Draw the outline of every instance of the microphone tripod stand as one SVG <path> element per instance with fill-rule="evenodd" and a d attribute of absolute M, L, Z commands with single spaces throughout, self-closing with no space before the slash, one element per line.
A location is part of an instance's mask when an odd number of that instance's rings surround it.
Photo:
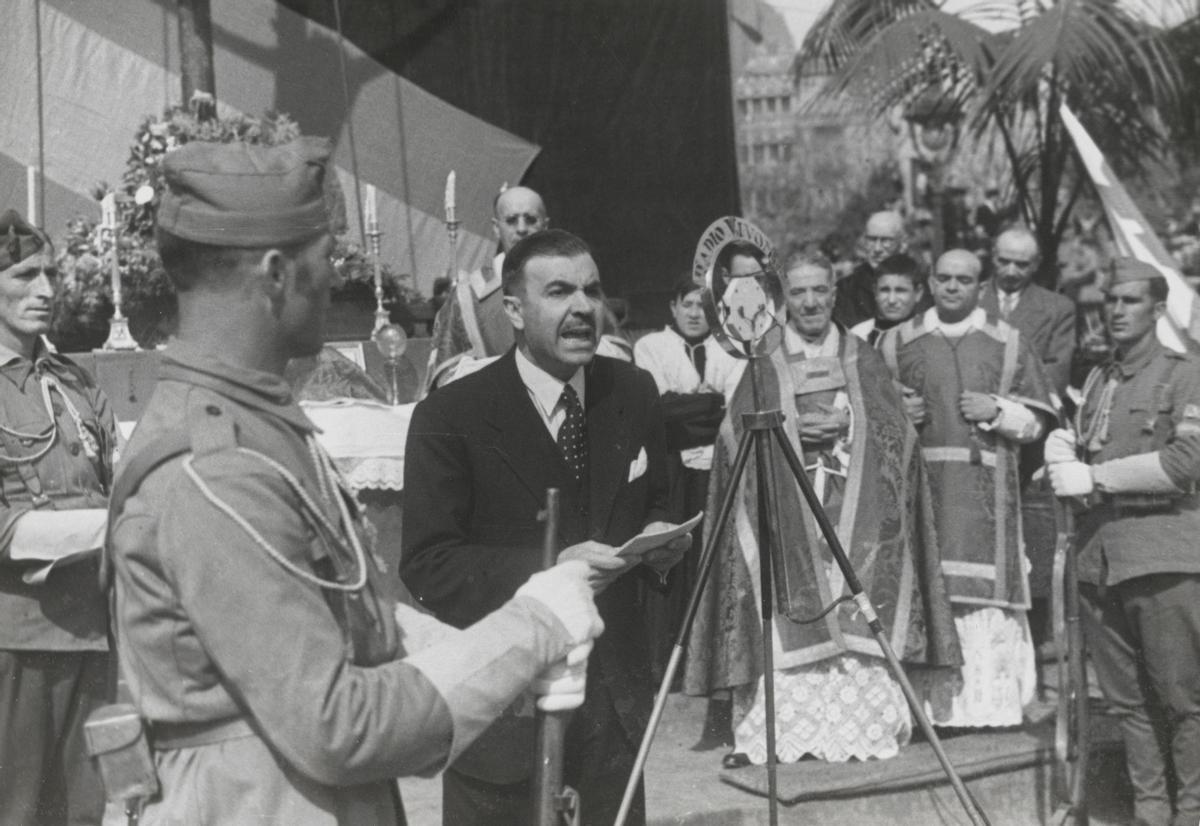
<path fill-rule="evenodd" d="M 991 826 L 987 816 L 953 767 L 882 626 L 796 452 L 783 429 L 784 417 L 780 410 L 765 410 L 761 372 L 765 355 L 752 354 L 747 347 L 755 411 L 742 415 L 743 430 L 734 460 L 731 478 L 704 548 L 697 579 L 662 681 L 617 817 L 616 826 L 623 826 L 652 742 L 666 704 L 669 689 L 682 658 L 683 652 L 715 559 L 715 546 L 724 532 L 737 496 L 753 442 L 755 456 L 765 708 L 769 823 L 774 826 L 778 823 L 777 777 L 773 667 L 774 582 L 776 569 L 782 570 L 782 561 L 776 558 L 782 551 L 771 543 L 772 506 L 768 498 L 772 440 L 777 444 L 844 578 L 850 597 L 837 600 L 826 612 L 844 601 L 853 601 L 866 620 L 892 674 L 901 687 L 910 708 L 973 826 Z M 780 595 L 781 606 L 786 604 L 786 595 Z M 778 611 L 791 620 L 785 608 Z"/>

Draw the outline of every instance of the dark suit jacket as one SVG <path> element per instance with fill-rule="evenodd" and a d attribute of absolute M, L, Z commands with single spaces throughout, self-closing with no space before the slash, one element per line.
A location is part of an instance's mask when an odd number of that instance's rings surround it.
<path fill-rule="evenodd" d="M 599 356 L 586 368 L 585 400 L 589 448 L 587 492 L 577 486 L 518 374 L 513 349 L 498 361 L 432 393 L 413 410 L 406 450 L 401 576 L 417 600 L 443 620 L 463 628 L 503 604 L 532 573 L 540 569 L 544 524 L 538 520 L 548 486 L 561 489 L 560 549 L 588 538 L 619 546 L 653 520 L 669 520 L 663 427 L 657 389 L 650 374 L 633 365 Z M 612 583 L 596 600 L 606 627 L 589 660 L 589 696 L 594 680 L 604 681 L 614 701 L 615 711 L 636 744 L 648 718 L 652 689 L 645 632 L 636 601 L 637 577 L 658 578 L 644 566 L 638 566 Z M 645 450 L 646 472 L 629 481 L 631 466 Z"/>
<path fill-rule="evenodd" d="M 1075 347 L 1075 305 L 1070 299 L 1031 282 L 1022 293 L 1017 305 L 1007 322 L 1016 328 L 1042 362 L 1053 388 L 1061 397 L 1069 381 L 1070 369 Z M 980 304 L 990 316 L 1000 317 L 997 290 L 994 280 L 989 280 L 981 290 Z"/>
<path fill-rule="evenodd" d="M 876 313 L 875 290 L 875 273 L 870 264 L 861 260 L 846 276 L 837 282 L 833 315 L 834 320 L 847 329 L 863 321 L 874 318 Z"/>

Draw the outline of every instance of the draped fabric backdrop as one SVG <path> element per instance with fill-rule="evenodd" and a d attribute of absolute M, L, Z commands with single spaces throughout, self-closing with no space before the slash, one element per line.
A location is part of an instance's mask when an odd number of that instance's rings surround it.
<path fill-rule="evenodd" d="M 358 235 L 349 136 L 351 123 L 357 143 L 361 181 L 377 186 L 383 256 L 398 273 L 413 275 L 413 284 L 428 295 L 433 279 L 446 273 L 450 252 L 443 221 L 443 192 L 448 171 L 457 170 L 461 268 L 472 268 L 494 254 L 490 199 L 502 182 L 520 180 L 538 150 L 534 145 L 442 101 L 380 64 L 351 42 L 346 43 L 349 106 L 343 93 L 336 31 L 271 0 L 212 0 L 216 92 L 222 113 L 235 110 L 256 117 L 273 110 L 292 115 L 305 133 L 332 137 L 338 143 L 334 160 L 346 192 L 352 236 Z M 88 193 L 99 181 L 119 184 L 137 127 L 146 116 L 159 116 L 167 105 L 180 103 L 179 46 L 175 0 L 26 0 L 8 3 L 0 63 L 0 207 L 26 207 L 26 166 L 38 164 L 36 28 L 41 13 L 46 179 L 45 225 L 53 238 L 61 237 L 67 220 L 77 215 L 99 219 L 100 208 Z M 350 8 L 359 0 L 339 0 Z"/>
<path fill-rule="evenodd" d="M 690 266 L 697 238 L 716 216 L 739 213 L 726 0 L 466 0 L 457 3 L 380 0 L 342 0 L 345 34 L 382 63 L 447 102 L 542 148 L 524 181 L 545 196 L 554 225 L 579 233 L 594 246 L 606 290 L 633 300 L 636 325 L 647 326 L 665 321 L 671 281 Z M 286 5 L 325 24 L 333 23 L 330 0 L 283 0 Z"/>

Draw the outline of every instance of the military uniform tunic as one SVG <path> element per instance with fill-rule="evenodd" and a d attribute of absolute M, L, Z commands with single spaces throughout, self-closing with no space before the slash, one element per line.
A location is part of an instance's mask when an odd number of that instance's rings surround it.
<path fill-rule="evenodd" d="M 0 452 L 16 459 L 41 455 L 31 462 L 0 462 L 0 708 L 5 709 L 0 725 L 0 822 L 7 824 L 50 824 L 71 821 L 99 823 L 103 805 L 102 789 L 82 745 L 81 723 L 91 709 L 106 699 L 107 610 L 98 582 L 95 557 L 56 568 L 40 584 L 25 581 L 37 563 L 11 560 L 9 551 L 18 520 L 34 511 L 105 508 L 116 433 L 108 403 L 89 375 L 67 359 L 49 351 L 39 342 L 33 361 L 0 347 L 0 422 L 7 430 L 0 438 Z M 43 389 L 43 377 L 55 381 L 58 389 L 50 391 L 51 419 Z M 77 425 L 63 397 L 80 417 Z"/>
<path fill-rule="evenodd" d="M 391 777 L 436 771 L 458 748 L 459 713 L 423 670 L 405 661 L 393 615 L 394 603 L 382 592 L 379 568 L 368 558 L 366 587 L 356 592 L 336 592 L 304 576 L 350 584 L 363 573 L 361 567 L 302 504 L 303 496 L 285 481 L 286 470 L 334 527 L 342 524 L 335 498 L 345 494 L 325 489 L 309 437 L 314 430 L 280 377 L 219 363 L 179 344 L 166 351 L 159 383 L 129 446 L 130 462 L 161 434 L 186 427 L 194 455 L 170 460 L 148 475 L 114 520 L 113 543 L 118 641 L 122 671 L 141 714 L 150 721 L 163 794 L 146 812 L 144 823 L 245 823 L 364 824 L 399 822 Z M 549 663 L 567 649 L 533 610 L 497 649 L 512 660 L 531 647 Z M 247 447 L 271 458 L 278 468 L 246 453 Z M 474 678 L 490 666 L 485 656 L 474 665 Z"/>
<path fill-rule="evenodd" d="M 1194 488 L 1200 477 L 1200 359 L 1165 349 L 1151 333 L 1110 367 L 1094 369 L 1085 387 L 1085 399 L 1076 422 L 1084 460 L 1093 465 L 1140 454 L 1157 453 L 1160 465 L 1180 493 L 1098 493 L 1077 519 L 1081 605 L 1093 662 L 1101 686 L 1121 726 L 1138 822 L 1148 824 L 1195 824 L 1200 818 L 1200 551 L 1200 497 Z M 1167 777 L 1170 764 L 1176 777 L 1175 813 L 1172 819 Z"/>

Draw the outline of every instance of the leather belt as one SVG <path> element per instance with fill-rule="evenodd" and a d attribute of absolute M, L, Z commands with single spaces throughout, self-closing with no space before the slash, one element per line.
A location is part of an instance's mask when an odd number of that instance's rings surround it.
<path fill-rule="evenodd" d="M 151 730 L 151 742 L 153 750 L 160 751 L 198 747 L 256 735 L 255 731 L 243 717 L 214 722 L 210 721 L 190 723 L 154 723 Z"/>

